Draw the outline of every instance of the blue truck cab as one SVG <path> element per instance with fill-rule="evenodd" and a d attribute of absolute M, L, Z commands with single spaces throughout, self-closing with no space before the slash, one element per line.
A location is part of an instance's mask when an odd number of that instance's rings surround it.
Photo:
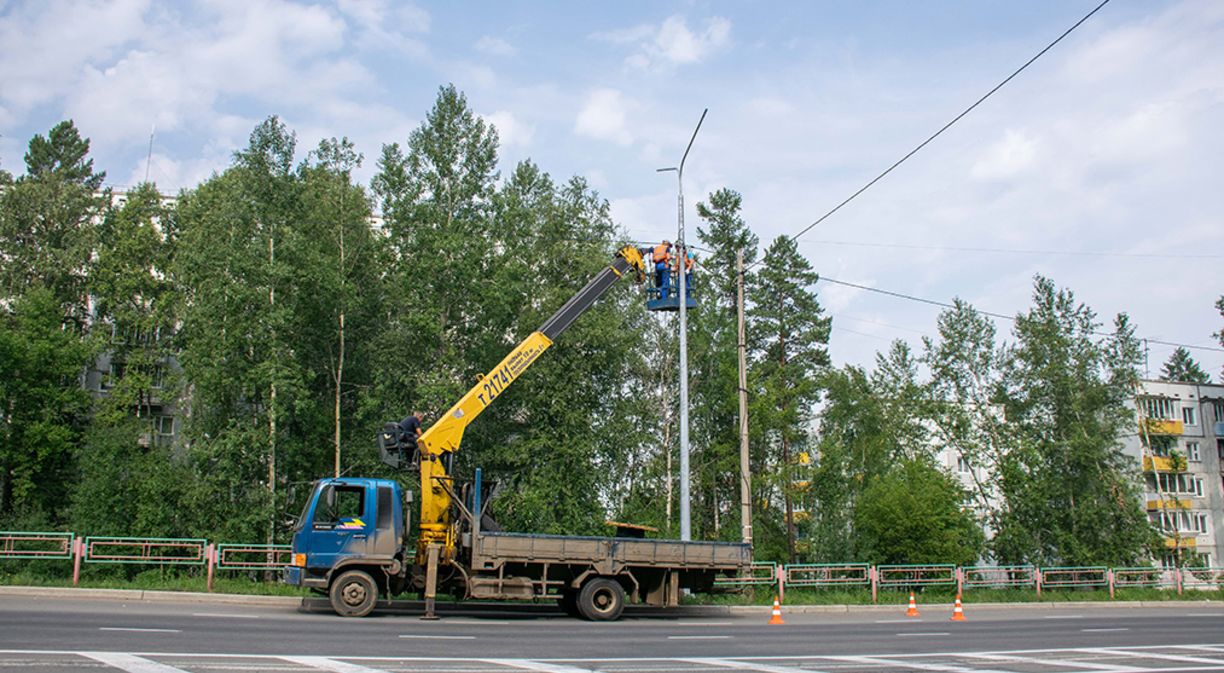
<path fill-rule="evenodd" d="M 326 591 L 332 589 L 341 575 L 350 575 L 345 583 L 347 594 L 340 603 L 351 607 L 354 615 L 371 610 L 380 589 L 385 596 L 398 589 L 403 576 L 407 525 L 404 492 L 396 481 L 370 478 L 327 478 L 316 482 L 293 532 L 291 564 L 283 570 L 283 583 Z"/>

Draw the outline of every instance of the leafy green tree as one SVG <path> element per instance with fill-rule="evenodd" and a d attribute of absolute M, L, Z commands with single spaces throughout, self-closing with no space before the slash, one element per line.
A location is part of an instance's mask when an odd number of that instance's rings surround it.
<path fill-rule="evenodd" d="M 302 182 L 301 197 L 302 217 L 300 224 L 312 245 L 303 246 L 304 268 L 299 270 L 301 283 L 309 300 L 302 302 L 298 335 L 306 345 L 306 365 L 328 372 L 326 379 L 313 386 L 319 408 L 329 406 L 334 475 L 342 474 L 342 458 L 370 445 L 372 429 L 352 439 L 345 434 L 347 420 L 355 418 L 360 400 L 358 392 L 369 386 L 373 379 L 371 347 L 381 321 L 378 313 L 383 304 L 381 259 L 382 241 L 370 226 L 371 202 L 364 189 L 353 183 L 352 172 L 360 166 L 362 158 L 348 138 L 323 140 L 300 169 Z M 320 474 L 320 466 L 307 461 L 297 471 Z"/>
<path fill-rule="evenodd" d="M 43 528 L 59 524 L 72 480 L 76 448 L 80 440 L 89 398 L 79 384 L 79 376 L 92 354 L 89 347 L 76 331 L 67 326 L 58 298 L 48 288 L 32 288 L 7 307 L 0 309 L 0 525 L 20 529 L 24 527 Z"/>
<path fill-rule="evenodd" d="M 764 464 L 778 466 L 774 486 L 784 504 L 787 535 L 787 555 L 792 563 L 796 560 L 796 532 L 793 502 L 795 491 L 794 466 L 799 457 L 794 450 L 807 442 L 807 425 L 820 392 L 817 374 L 829 364 L 827 348 L 831 325 L 811 288 L 818 278 L 807 260 L 800 255 L 793 239 L 779 236 L 765 253 L 763 268 L 757 274 L 754 285 L 753 336 L 756 348 L 755 377 L 760 387 L 753 417 L 761 419 L 766 443 L 775 457 Z"/>
<path fill-rule="evenodd" d="M 100 377 L 100 393 L 94 401 L 91 423 L 80 454 L 80 480 L 72 496 L 72 519 L 76 529 L 97 534 L 142 534 L 160 536 L 186 532 L 170 523 L 176 518 L 172 469 L 181 468 L 167 441 L 177 403 L 177 379 L 174 368 L 175 292 L 167 274 L 172 256 L 173 233 L 168 210 L 153 184 L 143 184 L 129 191 L 123 204 L 108 208 L 98 227 L 97 246 L 89 277 L 89 288 L 94 304 L 94 336 L 106 369 L 89 375 Z"/>
<path fill-rule="evenodd" d="M 1032 309 L 1016 317 L 1016 342 L 1007 353 L 1004 406 L 1010 430 L 1019 444 L 1005 456 L 1002 467 L 1006 505 L 993 546 L 1001 563 L 1027 562 L 1045 565 L 1131 565 L 1145 558 L 1153 533 L 1139 504 L 1139 486 L 1130 460 L 1121 452 L 1121 439 L 1136 421 L 1128 404 L 1136 389 L 1141 351 L 1125 314 L 1116 317 L 1112 335 L 1101 342 L 1094 335 L 1099 325 L 1091 308 L 1077 302 L 1070 290 L 1058 290 L 1050 280 L 1040 276 L 1035 279 Z"/>
<path fill-rule="evenodd" d="M 274 116 L 254 128 L 248 146 L 235 154 L 233 166 L 180 198 L 177 214 L 178 244 L 173 273 L 182 290 L 182 366 L 191 385 L 192 413 L 187 430 L 205 493 L 200 499 L 215 506 L 195 511 L 228 524 L 248 523 L 261 514 L 267 539 L 275 537 L 281 495 L 277 486 L 288 477 L 278 466 L 278 456 L 294 456 L 320 451 L 327 441 L 306 431 L 319 409 L 311 407 L 311 386 L 323 373 L 303 362 L 299 339 L 315 285 L 303 282 L 301 276 L 313 271 L 306 250 L 316 245 L 311 232 L 301 224 L 301 179 L 293 165 L 296 137 Z M 256 531 L 240 528 L 249 541 Z M 221 494 L 209 503 L 206 491 Z"/>
<path fill-rule="evenodd" d="M 1163 370 L 1160 379 L 1164 381 L 1173 381 L 1193 383 L 1209 383 L 1210 375 L 1206 373 L 1185 348 L 1177 347 L 1163 366 Z"/>
<path fill-rule="evenodd" d="M 924 338 L 923 363 L 929 368 L 934 411 L 930 418 L 936 441 L 973 467 L 966 473 L 971 483 L 969 490 L 977 511 L 982 513 L 993 532 L 1000 528 L 999 514 L 1008 504 L 998 491 L 1007 489 L 1006 475 L 1001 469 L 1007 455 L 1016 449 L 1013 433 L 1009 431 L 1003 411 L 1005 351 L 996 344 L 996 331 L 993 322 L 964 301 L 956 299 L 953 308 L 941 313 L 937 321 L 938 339 Z"/>
<path fill-rule="evenodd" d="M 11 299 L 22 295 L 29 288 L 38 286 L 50 289 L 68 317 L 79 327 L 87 323 L 88 309 L 86 277 L 93 246 L 93 225 L 108 200 L 105 194 L 98 193 L 106 174 L 93 172 L 93 159 L 88 159 L 89 141 L 81 137 L 71 121 L 64 121 L 53 127 L 46 137 L 37 135 L 31 140 L 25 157 L 27 172 L 0 194 L 0 260 L 0 295 Z"/>
<path fill-rule="evenodd" d="M 1221 317 L 1224 318 L 1224 294 L 1216 301 L 1215 306 Z M 1221 330 L 1213 334 L 1223 348 L 1224 346 L 1224 327 Z M 1220 381 L 1224 382 L 1224 369 L 1222 369 Z"/>
<path fill-rule="evenodd" d="M 927 457 L 903 461 L 867 485 L 854 507 L 854 520 L 859 552 L 858 559 L 876 564 L 954 563 L 960 565 L 972 564 L 982 555 L 983 533 L 977 521 L 959 506 L 965 492 L 952 477 L 932 465 Z"/>

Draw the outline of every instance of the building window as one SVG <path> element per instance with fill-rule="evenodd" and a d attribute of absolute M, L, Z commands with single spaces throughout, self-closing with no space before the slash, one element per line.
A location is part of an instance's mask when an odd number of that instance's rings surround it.
<path fill-rule="evenodd" d="M 1141 400 L 1142 410 L 1146 418 L 1160 420 L 1176 420 L 1176 405 L 1174 400 L 1169 398 L 1151 397 L 1146 397 Z"/>
<path fill-rule="evenodd" d="M 1224 439 L 1217 439 L 1217 449 L 1218 457 L 1222 460 L 1224 460 Z"/>
<path fill-rule="evenodd" d="M 1158 520 L 1160 529 L 1166 533 L 1192 533 L 1203 534 L 1207 533 L 1207 515 L 1203 513 L 1180 511 L 1182 512 L 1161 512 Z M 1154 517 L 1153 523 L 1157 522 Z"/>
<path fill-rule="evenodd" d="M 1189 426 L 1193 426 L 1197 425 L 1196 413 L 1194 407 L 1183 407 L 1182 412 L 1184 424 Z"/>
<path fill-rule="evenodd" d="M 1187 460 L 1190 462 L 1201 462 L 1201 455 L 1199 443 L 1198 441 L 1186 441 L 1186 448 Z"/>
<path fill-rule="evenodd" d="M 1176 474 L 1161 473 L 1157 475 L 1158 492 L 1176 495 L 1190 495 L 1203 498 L 1203 483 L 1202 478 L 1182 473 Z"/>
<path fill-rule="evenodd" d="M 1213 400 L 1214 419 L 1216 423 L 1224 422 L 1224 400 Z"/>
<path fill-rule="evenodd" d="M 972 467 L 968 460 L 963 456 L 958 456 L 957 463 L 957 471 L 960 473 L 972 473 Z"/>

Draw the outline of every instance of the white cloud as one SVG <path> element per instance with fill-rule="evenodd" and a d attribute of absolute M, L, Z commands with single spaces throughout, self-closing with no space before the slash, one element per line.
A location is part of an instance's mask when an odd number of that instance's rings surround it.
<path fill-rule="evenodd" d="M 1004 132 L 1003 137 L 985 150 L 983 155 L 972 167 L 970 173 L 975 179 L 994 180 L 1012 178 L 1033 166 L 1037 156 L 1037 142 L 1024 131 L 1010 129 Z"/>
<path fill-rule="evenodd" d="M 522 121 L 509 111 L 500 110 L 493 113 L 482 116 L 497 129 L 501 147 L 530 147 L 535 131 L 533 126 Z"/>
<path fill-rule="evenodd" d="M 494 56 L 508 57 L 517 54 L 517 49 L 512 45 L 503 39 L 490 36 L 483 36 L 475 43 L 474 47 L 477 51 Z"/>
<path fill-rule="evenodd" d="M 712 17 L 706 20 L 704 28 L 696 31 L 690 30 L 685 18 L 677 14 L 665 19 L 659 26 L 646 24 L 618 30 L 599 32 L 591 35 L 592 39 L 615 44 L 627 44 L 636 45 L 636 52 L 627 56 L 625 61 L 630 67 L 644 69 L 660 65 L 696 64 L 728 44 L 732 22 L 722 17 Z"/>
<path fill-rule="evenodd" d="M 627 127 L 627 112 L 630 106 L 620 91 L 613 89 L 597 89 L 589 94 L 575 122 L 574 130 L 577 134 L 603 140 L 609 140 L 623 146 L 631 145 L 633 138 Z"/>

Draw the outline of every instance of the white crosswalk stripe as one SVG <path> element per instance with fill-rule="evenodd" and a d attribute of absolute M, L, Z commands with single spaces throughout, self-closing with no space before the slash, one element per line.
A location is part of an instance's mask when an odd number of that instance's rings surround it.
<path fill-rule="evenodd" d="M 308 666 L 326 671 L 331 671 L 335 673 L 386 673 L 382 669 L 372 668 L 328 658 L 313 656 L 282 656 L 283 660 Z"/>
<path fill-rule="evenodd" d="M 110 652 L 79 652 L 80 655 L 129 673 L 187 673 L 182 669 L 159 663 L 148 659 L 130 654 Z"/>

